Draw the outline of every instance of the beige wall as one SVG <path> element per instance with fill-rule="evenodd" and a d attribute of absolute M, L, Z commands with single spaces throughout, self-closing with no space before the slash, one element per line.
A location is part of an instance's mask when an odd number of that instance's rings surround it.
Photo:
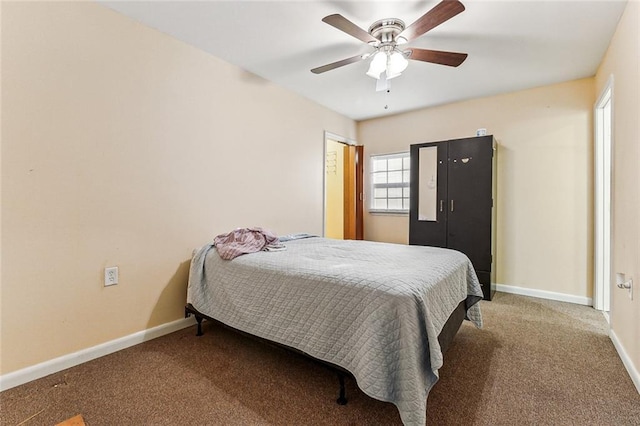
<path fill-rule="evenodd" d="M 611 305 L 611 329 L 628 355 L 635 368 L 636 379 L 640 380 L 638 374 L 640 367 L 640 192 L 640 2 L 630 1 L 626 8 L 604 59 L 596 75 L 596 91 L 598 95 L 602 92 L 610 76 L 613 75 L 613 200 L 612 273 L 621 272 L 634 280 L 634 299 L 630 301 L 627 290 L 620 290 L 613 286 Z"/>
<path fill-rule="evenodd" d="M 322 232 L 324 130 L 355 139 L 355 122 L 92 2 L 2 2 L 2 239 L 1 374 L 7 373 L 183 317 L 188 263 L 192 249 L 208 242 L 217 234 L 241 226 L 264 226 L 278 232 Z M 120 266 L 120 285 L 103 288 L 103 267 L 112 265 Z"/>
<path fill-rule="evenodd" d="M 326 140 L 326 156 L 325 185 L 326 189 L 325 202 L 326 202 L 325 209 L 325 236 L 329 238 L 344 239 L 344 189 L 345 183 L 344 168 L 344 157 L 345 145 L 339 142 L 331 140 Z"/>
<path fill-rule="evenodd" d="M 587 297 L 592 295 L 592 206 L 592 111 L 594 100 L 594 80 L 590 78 L 513 93 L 451 104 L 358 123 L 359 141 L 366 146 L 368 155 L 407 151 L 410 144 L 474 136 L 477 128 L 486 128 L 498 141 L 498 170 L 497 283 Z M 369 215 L 365 219 L 365 239 L 406 243 L 408 239 L 408 216 Z M 365 187 L 369 188 L 369 175 L 365 171 Z"/>

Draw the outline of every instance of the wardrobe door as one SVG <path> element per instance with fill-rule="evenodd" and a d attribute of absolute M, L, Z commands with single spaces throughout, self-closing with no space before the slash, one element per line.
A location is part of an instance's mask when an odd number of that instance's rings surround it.
<path fill-rule="evenodd" d="M 423 144 L 411 145 L 410 152 L 411 159 L 409 244 L 442 247 L 447 247 L 447 214 L 446 210 L 447 188 L 447 143 L 427 143 Z"/>
<path fill-rule="evenodd" d="M 448 188 L 448 222 L 447 233 L 448 247 L 463 252 L 469 257 L 483 284 L 488 284 L 492 261 L 491 257 L 492 189 L 492 172 L 493 140 L 491 136 L 480 138 L 470 138 L 449 141 Z M 480 271 L 488 273 L 486 278 L 480 276 Z"/>

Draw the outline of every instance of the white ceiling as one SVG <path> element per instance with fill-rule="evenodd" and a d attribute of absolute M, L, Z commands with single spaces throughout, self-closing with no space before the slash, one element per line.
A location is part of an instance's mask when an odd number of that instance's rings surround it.
<path fill-rule="evenodd" d="M 392 82 L 390 93 L 375 92 L 375 80 L 365 75 L 368 63 L 363 61 L 317 75 L 310 72 L 312 68 L 373 50 L 370 46 L 320 21 L 327 15 L 339 13 L 365 30 L 375 21 L 384 18 L 399 18 L 409 25 L 437 4 L 439 0 L 397 1 L 107 1 L 98 0 L 104 5 L 290 90 L 351 118 L 359 120 L 462 100 L 515 91 L 594 75 L 607 48 L 626 3 L 620 0 L 525 1 L 515 0 L 462 0 L 466 10 L 412 42 L 407 46 L 468 53 L 468 59 L 457 68 L 415 61 L 411 61 L 406 71 Z"/>

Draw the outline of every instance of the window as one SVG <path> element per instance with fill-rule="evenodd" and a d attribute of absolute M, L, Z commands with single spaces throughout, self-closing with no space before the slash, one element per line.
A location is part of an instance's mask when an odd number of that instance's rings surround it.
<path fill-rule="evenodd" d="M 403 153 L 384 155 L 371 155 L 371 197 L 370 212 L 409 212 L 409 202 L 410 156 L 408 151 Z"/>

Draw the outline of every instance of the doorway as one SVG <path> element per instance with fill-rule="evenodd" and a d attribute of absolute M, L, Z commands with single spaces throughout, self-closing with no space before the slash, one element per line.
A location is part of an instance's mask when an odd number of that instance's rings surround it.
<path fill-rule="evenodd" d="M 594 179 L 594 308 L 601 310 L 609 322 L 611 283 L 611 216 L 612 204 L 611 200 L 612 176 L 612 156 L 613 140 L 612 131 L 613 109 L 613 77 L 611 75 L 594 107 L 595 128 Z"/>
<path fill-rule="evenodd" d="M 329 133 L 325 133 L 324 152 L 325 175 L 324 180 L 324 236 L 328 238 L 345 239 L 363 239 L 363 147 L 354 142 Z"/>

